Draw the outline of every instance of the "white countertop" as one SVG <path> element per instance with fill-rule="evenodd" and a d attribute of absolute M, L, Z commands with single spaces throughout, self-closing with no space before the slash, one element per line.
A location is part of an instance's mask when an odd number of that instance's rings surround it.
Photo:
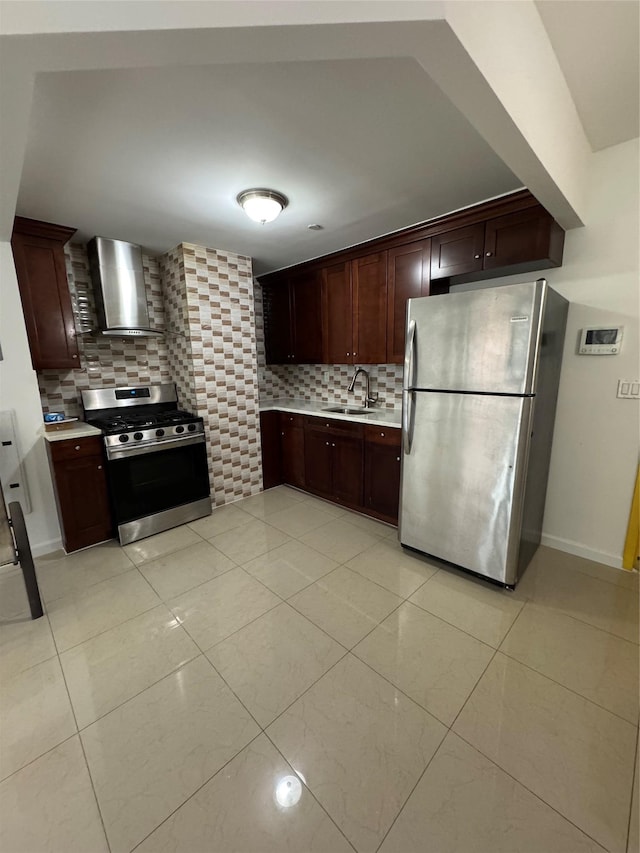
<path fill-rule="evenodd" d="M 279 411 L 316 416 L 367 424 L 383 425 L 388 427 L 401 428 L 401 411 L 397 409 L 386 408 L 372 409 L 372 414 L 363 415 L 357 414 L 343 414 L 325 411 L 329 407 L 345 405 L 341 403 L 302 400 L 291 398 L 279 398 L 272 401 L 260 401 L 260 412 L 273 411 Z"/>
<path fill-rule="evenodd" d="M 55 442 L 65 440 L 74 440 L 91 436 L 102 435 L 101 430 L 88 424 L 79 421 L 77 426 L 67 428 L 56 431 L 49 432 L 45 430 L 43 425 L 41 429 L 41 433 L 45 439 L 50 442 Z"/>

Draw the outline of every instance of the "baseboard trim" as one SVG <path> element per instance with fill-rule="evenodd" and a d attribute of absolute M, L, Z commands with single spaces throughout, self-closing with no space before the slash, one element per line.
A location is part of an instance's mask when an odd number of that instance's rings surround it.
<path fill-rule="evenodd" d="M 622 570 L 622 556 L 596 550 L 585 546 L 573 541 L 550 535 L 542 534 L 541 540 L 541 544 L 559 550 L 599 563 Z"/>
<path fill-rule="evenodd" d="M 41 557 L 56 551 L 64 549 L 63 548 L 61 539 L 53 539 L 36 544 L 31 543 L 31 549 L 33 557 Z"/>

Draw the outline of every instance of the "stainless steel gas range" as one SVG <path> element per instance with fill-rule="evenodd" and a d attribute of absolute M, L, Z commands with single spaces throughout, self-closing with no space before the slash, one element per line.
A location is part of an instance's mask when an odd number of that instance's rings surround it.
<path fill-rule="evenodd" d="M 112 508 L 121 544 L 126 544 L 210 514 L 211 510 L 210 491 L 203 419 L 179 409 L 175 383 L 155 385 L 82 391 L 82 401 L 86 421 L 103 432 L 107 464 L 107 474 Z"/>

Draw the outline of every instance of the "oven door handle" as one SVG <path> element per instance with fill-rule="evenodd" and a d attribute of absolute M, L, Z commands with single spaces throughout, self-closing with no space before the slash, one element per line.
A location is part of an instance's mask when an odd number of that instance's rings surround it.
<path fill-rule="evenodd" d="M 125 459 L 133 456 L 150 454 L 177 447 L 182 447 L 200 443 L 205 444 L 205 437 L 201 434 L 196 435 L 189 435 L 159 442 L 155 442 L 150 445 L 130 445 L 106 448 L 106 453 L 108 461 L 115 461 Z"/>

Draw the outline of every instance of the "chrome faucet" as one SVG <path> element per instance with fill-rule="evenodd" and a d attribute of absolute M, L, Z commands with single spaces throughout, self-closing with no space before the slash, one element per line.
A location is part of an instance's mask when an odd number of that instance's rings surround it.
<path fill-rule="evenodd" d="M 357 379 L 360 374 L 364 375 L 366 381 L 365 392 L 365 408 L 369 408 L 378 401 L 378 392 L 373 396 L 370 391 L 370 380 L 368 372 L 361 367 L 357 367 L 349 384 L 348 389 L 348 393 L 353 393 L 355 385 Z"/>

